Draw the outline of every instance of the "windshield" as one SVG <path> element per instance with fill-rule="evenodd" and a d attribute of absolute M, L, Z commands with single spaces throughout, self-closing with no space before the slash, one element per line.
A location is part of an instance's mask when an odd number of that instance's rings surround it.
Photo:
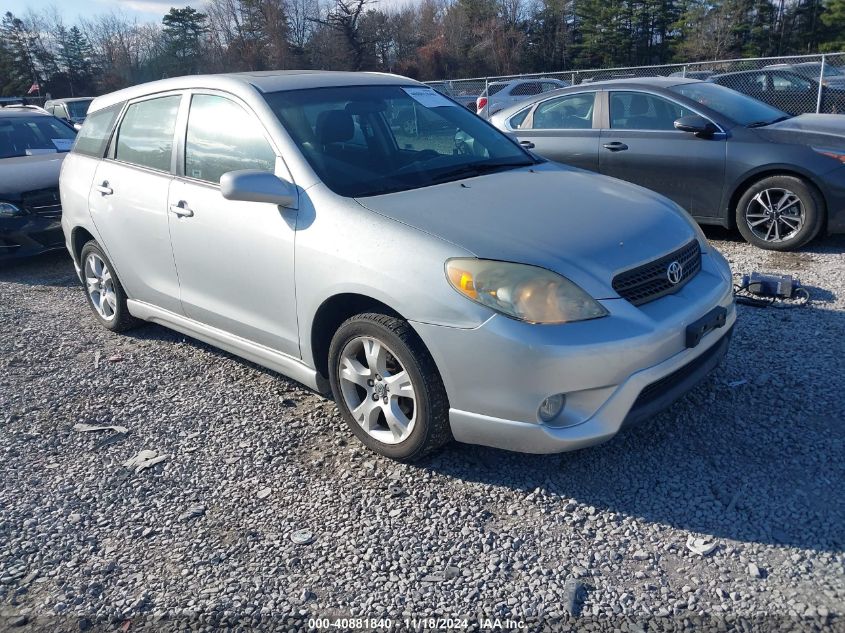
<path fill-rule="evenodd" d="M 70 117 L 76 119 L 82 119 L 86 117 L 88 109 L 92 101 L 88 100 L 89 101 L 81 101 L 67 102 L 66 104 Z"/>
<path fill-rule="evenodd" d="M 753 98 L 726 87 L 713 83 L 702 82 L 672 85 L 669 89 L 715 111 L 738 124 L 746 126 L 752 124 L 767 123 L 789 116 L 784 112 Z"/>
<path fill-rule="evenodd" d="M 47 153 L 66 152 L 70 150 L 76 135 L 75 131 L 67 125 L 52 117 L 42 116 L 22 117 L 24 116 L 0 117 L 0 158 L 6 158 Z"/>
<path fill-rule="evenodd" d="M 515 143 L 481 119 L 428 87 L 412 86 L 348 86 L 276 92 L 264 95 L 269 104 L 315 172 L 330 189 L 343 196 L 361 197 L 417 188 L 458 179 L 533 164 L 537 162 Z"/>
<path fill-rule="evenodd" d="M 809 78 L 818 79 L 821 72 L 821 63 L 807 63 L 803 64 L 799 64 L 792 67 L 785 67 L 786 70 L 791 70 Z M 824 76 L 842 76 L 843 74 L 839 68 L 826 64 L 824 70 Z"/>

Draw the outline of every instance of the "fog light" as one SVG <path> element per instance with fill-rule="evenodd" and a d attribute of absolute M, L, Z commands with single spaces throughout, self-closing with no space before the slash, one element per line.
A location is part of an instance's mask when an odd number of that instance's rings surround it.
<path fill-rule="evenodd" d="M 549 422 L 559 415 L 565 405 L 566 399 L 565 394 L 556 394 L 546 398 L 542 401 L 538 410 L 538 415 L 543 422 Z"/>

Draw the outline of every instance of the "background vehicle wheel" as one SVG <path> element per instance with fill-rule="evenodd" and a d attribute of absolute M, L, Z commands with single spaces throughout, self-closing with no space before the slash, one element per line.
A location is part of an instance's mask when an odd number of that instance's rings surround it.
<path fill-rule="evenodd" d="M 83 247 L 80 258 L 87 301 L 97 319 L 104 327 L 115 332 L 121 332 L 139 324 L 139 320 L 131 316 L 126 305 L 126 295 L 114 271 L 112 264 L 97 243 L 93 240 L 86 243 Z"/>
<path fill-rule="evenodd" d="M 783 251 L 799 248 L 814 238 L 822 227 L 824 216 L 824 205 L 822 197 L 815 187 L 798 177 L 784 175 L 767 177 L 752 185 L 740 199 L 735 210 L 737 227 L 744 238 L 750 243 L 763 249 Z"/>
<path fill-rule="evenodd" d="M 448 418 L 448 399 L 439 374 L 432 358 L 417 335 L 409 325 L 400 319 L 376 313 L 365 313 L 350 318 L 339 327 L 332 340 L 329 352 L 329 369 L 332 391 L 343 416 L 354 434 L 371 450 L 396 460 L 413 461 L 438 448 L 452 439 Z"/>

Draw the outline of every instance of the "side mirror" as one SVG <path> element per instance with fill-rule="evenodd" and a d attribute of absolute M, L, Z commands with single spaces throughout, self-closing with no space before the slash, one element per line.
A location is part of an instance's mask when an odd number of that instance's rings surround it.
<path fill-rule="evenodd" d="M 675 129 L 685 132 L 689 132 L 701 137 L 708 137 L 718 132 L 718 128 L 714 124 L 703 117 L 698 115 L 689 115 L 680 118 L 674 121 L 674 125 Z"/>
<path fill-rule="evenodd" d="M 274 204 L 285 207 L 294 207 L 296 202 L 296 193 L 293 185 L 268 172 L 260 170 L 239 170 L 225 173 L 221 176 L 220 183 L 221 193 L 225 199 L 252 202 L 261 202 Z"/>

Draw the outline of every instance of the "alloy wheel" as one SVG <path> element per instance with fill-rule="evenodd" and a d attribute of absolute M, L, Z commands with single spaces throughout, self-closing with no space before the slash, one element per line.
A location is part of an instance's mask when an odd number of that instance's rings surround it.
<path fill-rule="evenodd" d="M 745 219 L 749 229 L 756 237 L 767 242 L 784 242 L 792 239 L 800 233 L 805 223 L 805 210 L 800 198 L 790 190 L 781 188 L 767 188 L 756 194 L 749 203 L 745 212 Z"/>
<path fill-rule="evenodd" d="M 96 312 L 106 321 L 114 320 L 117 310 L 117 297 L 115 293 L 114 282 L 111 272 L 103 259 L 95 253 L 90 253 L 86 259 L 84 272 L 88 295 Z"/>
<path fill-rule="evenodd" d="M 344 402 L 354 419 L 370 437 L 385 444 L 397 444 L 407 439 L 413 430 L 416 420 L 417 404 L 414 386 L 408 373 L 396 356 L 381 340 L 368 336 L 360 336 L 349 341 L 342 350 L 338 362 L 338 377 Z"/>

